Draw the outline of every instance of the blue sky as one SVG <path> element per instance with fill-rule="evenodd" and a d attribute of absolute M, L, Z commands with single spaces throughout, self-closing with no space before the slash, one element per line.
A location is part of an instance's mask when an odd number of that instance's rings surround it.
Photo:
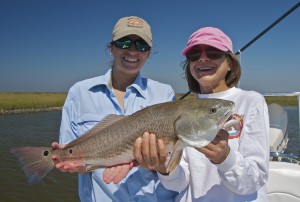
<path fill-rule="evenodd" d="M 0 0 L 0 92 L 66 92 L 77 81 L 103 74 L 109 69 L 109 64 L 112 59 L 106 48 L 107 43 L 111 40 L 111 32 L 116 22 L 120 17 L 136 15 L 146 19 L 152 27 L 153 37 L 153 51 L 158 52 L 152 54 L 142 71 L 142 75 L 162 82 L 171 84 L 176 92 L 184 92 L 188 90 L 180 63 L 185 60 L 181 53 L 191 33 L 204 26 L 214 26 L 220 28 L 229 35 L 233 42 L 235 52 L 240 49 L 298 2 L 294 0 L 253 0 L 249 1 L 233 0 L 224 1 L 220 0 L 201 1 L 197 0 L 174 0 L 170 1 L 154 0 L 126 0 L 102 1 L 91 0 L 87 1 L 71 0 Z M 244 51 L 241 58 L 242 70 L 241 88 L 263 92 L 283 92 L 300 91 L 300 50 L 300 8 L 298 8 Z"/>

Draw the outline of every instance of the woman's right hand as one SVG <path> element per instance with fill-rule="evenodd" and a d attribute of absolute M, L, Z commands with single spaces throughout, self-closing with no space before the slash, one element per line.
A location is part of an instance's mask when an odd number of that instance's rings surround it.
<path fill-rule="evenodd" d="M 65 161 L 60 161 L 59 157 L 55 155 L 54 154 L 51 158 L 55 164 L 56 168 L 60 170 L 62 172 L 76 173 L 80 173 L 82 174 L 87 172 L 86 169 L 86 164 L 83 162 Z M 63 149 L 65 145 L 66 144 L 58 144 L 58 142 L 53 142 L 51 145 L 52 149 Z"/>
<path fill-rule="evenodd" d="M 167 156 L 166 147 L 163 141 L 164 140 L 158 139 L 156 138 L 155 134 L 146 132 L 143 135 L 143 137 L 139 137 L 136 141 L 134 147 L 134 157 L 135 159 L 138 163 L 140 167 L 152 170 L 155 170 L 163 174 L 167 173 L 165 164 L 167 160 Z"/>
<path fill-rule="evenodd" d="M 220 164 L 225 161 L 230 152 L 230 147 L 228 143 L 228 141 L 229 135 L 227 131 L 223 129 L 221 129 L 218 133 L 216 137 L 206 146 L 201 148 L 196 148 L 199 152 L 203 153 L 212 163 L 216 164 Z"/>

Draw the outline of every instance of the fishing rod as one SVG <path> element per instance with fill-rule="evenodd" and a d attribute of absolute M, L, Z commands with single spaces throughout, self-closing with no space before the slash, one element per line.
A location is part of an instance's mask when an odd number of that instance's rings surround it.
<path fill-rule="evenodd" d="M 262 36 L 276 25 L 282 20 L 286 17 L 296 9 L 300 6 L 300 2 L 297 3 L 297 4 L 290 9 L 280 17 L 264 30 L 260 33 L 254 38 L 240 49 L 235 53 L 235 55 L 239 55 L 247 48 Z M 187 96 L 192 92 L 190 90 L 181 97 L 178 99 L 180 100 L 184 99 Z"/>

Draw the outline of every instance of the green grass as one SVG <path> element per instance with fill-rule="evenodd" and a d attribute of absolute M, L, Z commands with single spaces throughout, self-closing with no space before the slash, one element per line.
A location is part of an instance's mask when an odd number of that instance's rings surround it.
<path fill-rule="evenodd" d="M 0 92 L 0 110 L 8 110 L 29 109 L 37 109 L 42 108 L 57 107 L 61 107 L 63 104 L 65 100 L 67 94 L 65 93 L 38 93 L 40 92 L 34 93 L 18 93 L 4 92 Z"/>
<path fill-rule="evenodd" d="M 276 103 L 280 105 L 285 107 L 290 106 L 297 106 L 298 101 L 296 96 L 265 96 L 265 101 L 266 99 L 267 104 Z M 194 94 L 189 94 L 189 95 L 184 98 L 185 99 L 189 99 L 194 98 L 197 96 Z M 177 99 L 181 98 L 184 94 L 183 93 L 179 93 L 177 94 L 176 95 L 176 99 Z"/>
<path fill-rule="evenodd" d="M 40 92 L 34 93 L 16 93 L 4 92 L 0 92 L 0 110 L 8 110 L 31 109 L 38 109 L 54 107 L 62 107 L 66 97 L 67 93 L 38 93 Z M 295 97 L 273 96 L 265 97 L 268 104 L 274 103 L 274 102 L 279 104 L 283 106 L 297 106 L 297 98 Z M 189 94 L 185 99 L 195 98 L 197 96 L 194 94 Z M 178 99 L 184 95 L 183 93 L 176 93 L 176 99 Z"/>
<path fill-rule="evenodd" d="M 297 106 L 298 104 L 297 97 L 295 96 L 265 96 L 266 102 L 269 104 L 273 103 L 277 103 L 281 105 L 282 106 Z"/>

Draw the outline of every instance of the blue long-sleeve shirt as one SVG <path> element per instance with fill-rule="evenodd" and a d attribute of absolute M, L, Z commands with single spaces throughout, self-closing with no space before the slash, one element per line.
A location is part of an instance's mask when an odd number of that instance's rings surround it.
<path fill-rule="evenodd" d="M 63 108 L 59 142 L 62 144 L 66 144 L 82 135 L 94 126 L 109 114 L 125 115 L 129 115 L 141 109 L 154 104 L 175 100 L 175 95 L 172 86 L 138 76 L 133 84 L 127 87 L 124 99 L 124 111 L 122 110 L 112 89 L 111 80 L 111 69 L 105 75 L 81 81 L 72 86 L 70 89 Z M 78 178 L 79 194 L 80 200 L 85 202 L 90 201 L 104 202 L 111 201 L 142 201 L 146 202 L 161 201 L 173 201 L 177 193 L 166 189 L 161 185 L 156 173 L 152 171 L 139 168 L 133 168 L 127 176 L 118 184 L 111 183 L 107 185 L 102 179 L 104 169 L 98 169 L 92 172 L 85 174 L 79 174 Z"/>

